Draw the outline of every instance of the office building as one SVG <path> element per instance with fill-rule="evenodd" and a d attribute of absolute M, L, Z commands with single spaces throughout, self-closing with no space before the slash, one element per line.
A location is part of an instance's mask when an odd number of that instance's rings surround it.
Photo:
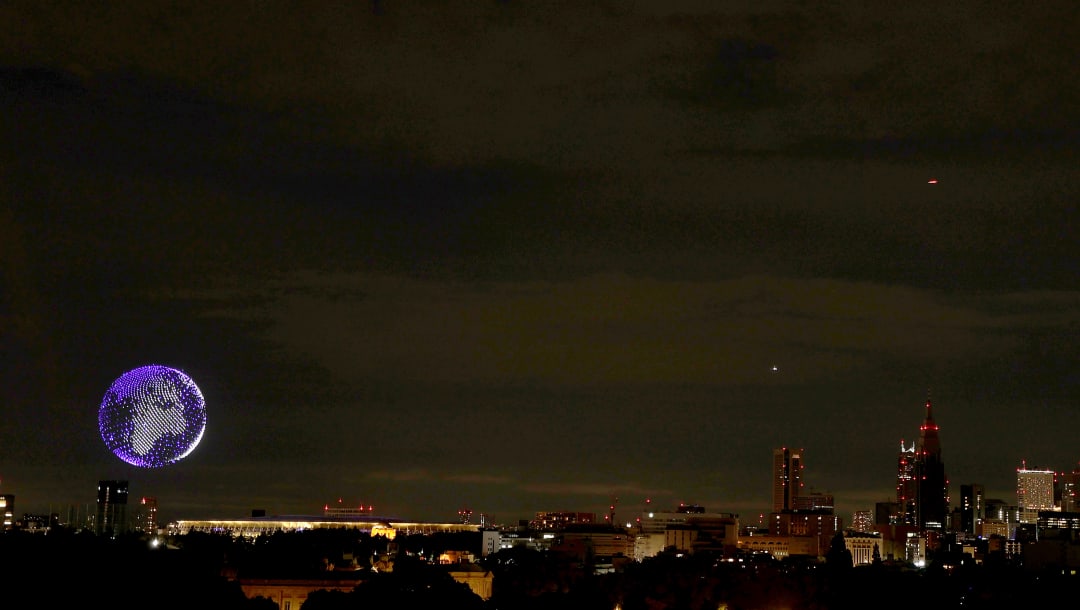
<path fill-rule="evenodd" d="M 797 499 L 800 495 L 802 484 L 802 450 L 795 450 L 784 447 L 773 450 L 773 478 L 772 482 L 773 494 L 773 512 L 778 512 L 795 510 Z"/>
<path fill-rule="evenodd" d="M 986 519 L 985 494 L 983 486 L 978 484 L 960 485 L 959 530 L 967 534 L 978 535 L 978 526 Z"/>
<path fill-rule="evenodd" d="M 1070 473 L 1063 473 L 1059 476 L 1060 492 L 1060 508 L 1062 512 L 1080 512 L 1080 469 L 1075 469 Z"/>
<path fill-rule="evenodd" d="M 136 522 L 137 529 L 143 532 L 153 534 L 157 533 L 158 527 L 158 505 L 156 497 L 143 497 L 140 498 Z"/>
<path fill-rule="evenodd" d="M 772 487 L 773 491 L 773 510 L 769 516 L 766 538 L 749 544 L 738 543 L 743 550 L 761 550 L 772 547 L 779 550 L 772 555 L 779 558 L 783 555 L 822 555 L 833 535 L 842 529 L 842 520 L 834 514 L 833 495 L 814 492 L 807 494 L 803 492 L 804 484 L 802 451 L 781 447 L 773 451 Z"/>
<path fill-rule="evenodd" d="M 738 542 L 739 519 L 737 514 L 724 512 L 711 512 L 701 506 L 681 504 L 673 510 L 657 511 L 647 507 L 636 520 L 634 557 L 639 561 L 657 554 L 664 549 L 673 549 L 679 552 L 693 553 L 698 550 L 713 550 L 717 547 L 722 549 L 725 545 L 734 548 Z"/>
<path fill-rule="evenodd" d="M 596 513 L 565 511 L 541 511 L 535 513 L 535 518 L 528 524 L 532 529 L 542 531 L 560 531 L 571 525 L 592 524 L 596 523 Z"/>
<path fill-rule="evenodd" d="M 791 554 L 806 554 L 814 556 L 824 556 L 835 534 L 842 530 L 842 520 L 830 511 L 798 512 L 792 510 L 770 514 L 769 536 L 774 539 L 787 538 L 790 548 L 800 548 L 799 552 L 791 550 Z"/>
<path fill-rule="evenodd" d="M 1018 511 L 1016 505 L 1011 505 L 1000 499 L 992 498 L 987 498 L 984 500 L 985 510 L 985 519 L 999 521 L 1006 523 L 1016 523 L 1018 520 Z"/>
<path fill-rule="evenodd" d="M 897 463 L 896 499 L 895 508 L 890 517 L 888 524 L 895 525 L 914 525 L 916 521 L 916 502 L 917 490 L 915 474 L 916 448 L 914 441 L 908 448 L 901 439 Z"/>
<path fill-rule="evenodd" d="M 1037 522 L 1039 511 L 1049 511 L 1057 509 L 1054 499 L 1055 471 L 1045 469 L 1028 469 L 1025 462 L 1017 471 L 1017 504 L 1019 515 L 1019 522 L 1025 524 L 1033 524 Z"/>
<path fill-rule="evenodd" d="M 15 496 L 12 494 L 0 494 L 0 530 L 11 530 L 14 526 L 14 516 Z"/>
<path fill-rule="evenodd" d="M 98 535 L 103 535 L 112 537 L 125 532 L 126 528 L 128 491 L 128 480 L 103 480 L 98 483 L 95 530 Z"/>
<path fill-rule="evenodd" d="M 858 510 L 853 513 L 850 529 L 855 532 L 865 533 L 874 531 L 874 525 L 875 521 L 872 511 L 866 510 Z"/>
<path fill-rule="evenodd" d="M 831 494 L 812 491 L 808 494 L 802 494 L 795 498 L 794 510 L 803 512 L 810 511 L 827 512 L 832 513 L 835 507 L 834 496 Z"/>

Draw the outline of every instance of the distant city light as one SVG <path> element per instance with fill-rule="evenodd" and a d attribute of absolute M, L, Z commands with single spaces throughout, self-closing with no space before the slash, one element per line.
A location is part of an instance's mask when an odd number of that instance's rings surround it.
<path fill-rule="evenodd" d="M 103 398 L 98 414 L 100 435 L 110 451 L 124 462 L 143 468 L 156 468 L 175 463 L 190 454 L 201 440 L 206 424 L 205 402 L 199 389 L 191 378 L 177 369 L 158 365 L 148 365 L 127 372 L 113 382 Z"/>

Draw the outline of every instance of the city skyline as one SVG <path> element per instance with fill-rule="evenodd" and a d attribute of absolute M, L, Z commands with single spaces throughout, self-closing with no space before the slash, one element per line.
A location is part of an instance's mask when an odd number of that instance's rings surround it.
<path fill-rule="evenodd" d="M 611 503 L 599 511 L 595 505 L 588 510 L 570 506 L 540 506 L 528 513 L 501 519 L 490 511 L 474 510 L 468 502 L 456 509 L 456 514 L 433 515 L 418 520 L 408 512 L 393 515 L 379 512 L 374 504 L 351 498 L 339 497 L 321 503 L 315 502 L 309 509 L 296 512 L 267 512 L 264 507 L 252 507 L 248 513 L 227 515 L 210 513 L 194 516 L 174 515 L 170 520 L 243 519 L 256 515 L 277 516 L 289 515 L 318 516 L 329 510 L 363 512 L 377 518 L 439 523 L 457 522 L 465 512 L 488 525 L 510 526 L 523 521 L 530 521 L 537 514 L 551 511 L 593 515 L 598 523 L 609 522 L 617 526 L 628 524 L 645 511 L 675 511 L 682 506 L 701 506 L 693 502 L 680 501 L 667 505 L 645 498 L 634 504 L 619 505 L 619 498 L 608 498 Z M 985 485 L 975 481 L 956 483 L 945 477 L 947 497 L 945 518 L 935 521 L 941 529 L 957 528 L 967 532 L 961 525 L 947 523 L 954 511 L 963 511 L 962 521 L 971 509 L 963 496 L 965 488 L 978 488 L 982 504 L 989 501 L 1016 508 L 1019 522 L 1032 523 L 1038 510 L 1054 510 L 1054 482 L 1058 476 L 1071 475 L 1074 479 L 1080 472 L 1080 467 L 1064 470 L 1028 466 L 1024 459 L 1016 469 L 1015 487 L 1002 498 L 985 493 Z M 770 482 L 772 489 L 772 510 L 753 511 L 745 515 L 716 506 L 701 507 L 712 512 L 735 513 L 743 526 L 761 525 L 768 514 L 799 509 L 797 500 L 823 494 L 831 498 L 831 493 L 810 487 L 792 494 L 789 484 L 802 489 L 802 448 L 779 447 L 773 449 Z M 907 523 L 924 528 L 925 517 L 918 516 L 922 503 L 912 498 L 912 507 L 906 507 L 899 489 L 905 479 L 923 479 L 921 460 L 917 460 L 913 470 L 905 475 L 903 464 L 894 481 L 896 486 L 891 496 L 885 495 L 869 506 L 853 506 L 845 513 L 835 505 L 833 512 L 849 528 L 856 512 L 876 513 L 881 505 L 897 503 L 897 523 Z M 19 518 L 24 514 L 59 515 L 63 522 L 79 522 L 77 504 L 50 503 L 47 511 L 19 511 Z M 101 481 L 97 483 L 98 501 L 84 503 L 83 519 L 102 511 L 100 494 L 121 482 L 126 497 L 130 481 Z M 924 406 L 927 414 L 920 429 L 925 436 L 927 424 L 933 424 L 931 401 L 927 400 Z M 141 502 L 152 501 L 156 519 L 157 496 L 142 494 Z M 916 454 L 914 443 L 910 451 L 901 444 L 900 459 Z M 1038 489 L 1039 499 L 1036 503 L 1029 498 L 1033 485 Z M 936 426 L 932 434 L 932 445 L 939 445 Z M 916 488 L 915 498 L 926 493 Z M 926 439 L 917 444 L 921 453 Z M 169 490 L 158 490 L 167 495 Z M 15 494 L 6 494 L 16 499 Z"/>
<path fill-rule="evenodd" d="M 190 7 L 149 0 L 103 7 L 10 2 L 0 11 L 0 282 L 0 493 L 15 493 L 20 509 L 44 513 L 50 504 L 88 501 L 99 480 L 129 480 L 134 494 L 158 497 L 164 519 L 303 512 L 340 497 L 371 503 L 388 514 L 440 521 L 465 507 L 506 519 L 562 508 L 606 514 L 609 504 L 696 504 L 750 518 L 772 506 L 772 451 L 781 446 L 805 448 L 805 490 L 831 494 L 842 517 L 893 497 L 899 445 L 915 443 L 928 390 L 952 487 L 978 482 L 990 496 L 1014 502 L 1016 464 L 1070 471 L 1078 465 L 1080 293 L 1077 289 L 1080 87 L 1073 75 L 1080 42 L 1066 24 L 1072 4 L 1057 0 L 1019 9 L 973 2 L 876 7 L 850 1 L 819 8 L 785 0 L 726 4 L 689 0 L 558 4 L 513 0 L 448 5 L 401 2 Z M 206 422 L 198 446 L 179 462 L 145 470 L 117 459 L 99 434 L 97 414 L 110 385 L 127 371 L 153 365 L 183 371 L 204 395 Z"/>

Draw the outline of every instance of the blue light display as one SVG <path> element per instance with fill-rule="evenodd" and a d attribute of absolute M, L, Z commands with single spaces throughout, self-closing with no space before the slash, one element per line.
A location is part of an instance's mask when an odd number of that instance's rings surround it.
<path fill-rule="evenodd" d="M 106 393 L 99 409 L 98 419 L 101 436 L 110 451 L 125 462 L 142 468 L 157 468 L 178 462 L 191 453 L 201 440 L 206 426 L 206 413 L 205 402 L 201 392 L 192 379 L 178 369 L 157 365 L 148 365 L 128 371 L 114 381 Z"/>

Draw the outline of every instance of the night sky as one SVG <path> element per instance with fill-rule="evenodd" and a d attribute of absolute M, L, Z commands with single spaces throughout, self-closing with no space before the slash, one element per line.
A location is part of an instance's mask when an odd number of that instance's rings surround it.
<path fill-rule="evenodd" d="M 544 509 L 605 513 L 615 497 L 618 522 L 635 515 L 646 498 L 661 509 L 691 502 L 750 521 L 770 509 L 772 449 L 803 448 L 806 490 L 833 494 L 841 517 L 893 498 L 899 444 L 915 441 L 930 396 L 955 504 L 960 484 L 983 483 L 989 496 L 1014 504 L 1016 467 L 1073 470 L 1080 459 L 1080 211 L 1080 84 L 1076 2 L 908 2 L 884 9 L 864 2 L 540 1 L 383 2 L 108 3 L 4 2 L 0 11 L 0 493 L 15 494 L 17 514 L 93 503 L 99 479 L 129 479 L 132 496 L 156 495 L 164 519 L 245 518 L 256 507 L 270 514 L 318 514 L 327 502 L 373 505 L 380 516 L 451 522 L 463 507 L 510 524 Z M 160 469 L 136 469 L 110 454 L 97 430 L 97 408 L 113 380 L 147 363 L 180 368 L 200 386 L 209 410 L 203 441 L 187 459 Z"/>

